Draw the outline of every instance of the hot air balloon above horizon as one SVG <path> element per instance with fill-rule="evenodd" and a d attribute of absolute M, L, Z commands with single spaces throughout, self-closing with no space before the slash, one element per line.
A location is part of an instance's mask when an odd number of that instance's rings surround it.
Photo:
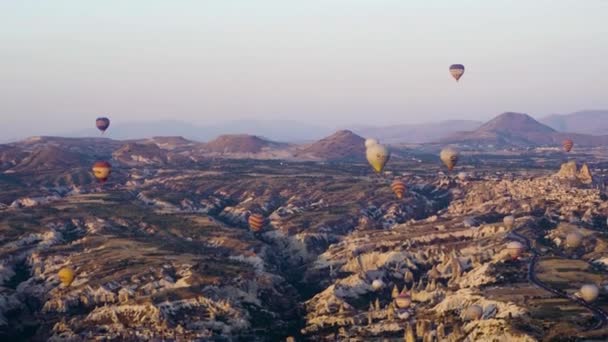
<path fill-rule="evenodd" d="M 515 221 L 515 220 L 514 216 L 510 215 L 503 217 L 503 222 L 506 228 L 511 229 L 513 228 Z"/>
<path fill-rule="evenodd" d="M 565 139 L 562 144 L 563 148 L 566 152 L 570 152 L 572 149 L 574 144 L 573 140 L 569 139 Z"/>
<path fill-rule="evenodd" d="M 111 173 L 111 171 L 112 167 L 110 163 L 106 161 L 98 161 L 93 164 L 92 169 L 94 176 L 99 182 L 103 183 L 107 181 Z"/>
<path fill-rule="evenodd" d="M 391 187 L 392 190 L 395 194 L 398 199 L 402 199 L 405 193 L 406 188 L 405 184 L 402 180 L 398 179 L 397 179 L 392 182 Z"/>
<path fill-rule="evenodd" d="M 366 150 L 366 157 L 369 163 L 372 167 L 376 173 L 380 173 L 384 168 L 386 164 L 390 158 L 390 151 L 385 146 L 380 144 L 375 144 L 377 145 L 373 145 Z"/>
<path fill-rule="evenodd" d="M 96 119 L 96 127 L 104 134 L 105 132 L 108 128 L 110 124 L 110 120 L 106 117 L 100 117 Z"/>
<path fill-rule="evenodd" d="M 248 221 L 249 226 L 252 231 L 256 233 L 261 231 L 265 224 L 265 219 L 262 215 L 258 213 L 254 213 L 249 216 Z"/>
<path fill-rule="evenodd" d="M 440 153 L 440 157 L 441 161 L 445 164 L 449 171 L 452 171 L 455 166 L 457 165 L 459 158 L 459 152 L 453 148 L 449 147 L 443 149 Z"/>
<path fill-rule="evenodd" d="M 371 138 L 369 138 L 365 140 L 365 147 L 368 148 L 369 148 L 380 143 L 379 142 L 377 139 Z"/>
<path fill-rule="evenodd" d="M 454 79 L 458 82 L 464 73 L 465 69 L 464 65 L 460 64 L 452 64 L 449 69 L 450 73 Z"/>

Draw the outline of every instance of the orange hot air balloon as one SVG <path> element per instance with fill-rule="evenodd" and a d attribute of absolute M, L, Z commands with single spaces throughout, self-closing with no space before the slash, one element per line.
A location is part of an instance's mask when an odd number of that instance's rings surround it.
<path fill-rule="evenodd" d="M 96 119 L 96 126 L 102 133 L 103 134 L 108 128 L 110 124 L 110 120 L 108 118 L 104 117 L 100 117 Z"/>
<path fill-rule="evenodd" d="M 452 64 L 449 69 L 450 73 L 454 79 L 458 82 L 459 80 L 462 76 L 464 74 L 465 68 L 462 64 Z"/>
<path fill-rule="evenodd" d="M 93 164 L 92 169 L 94 176 L 98 181 L 102 183 L 106 182 L 109 177 L 111 173 L 111 164 L 105 161 L 98 161 Z"/>
<path fill-rule="evenodd" d="M 402 199 L 404 195 L 406 188 L 405 184 L 402 180 L 396 179 L 398 180 L 393 181 L 391 185 L 391 188 L 393 192 L 394 192 L 398 199 Z"/>
<path fill-rule="evenodd" d="M 257 232 L 261 231 L 265 224 L 265 220 L 263 216 L 260 214 L 255 213 L 257 214 L 251 214 L 248 219 L 248 223 L 250 228 L 253 232 Z"/>
<path fill-rule="evenodd" d="M 563 147 L 566 152 L 570 152 L 574 145 L 573 140 L 569 139 L 565 139 L 562 144 Z"/>

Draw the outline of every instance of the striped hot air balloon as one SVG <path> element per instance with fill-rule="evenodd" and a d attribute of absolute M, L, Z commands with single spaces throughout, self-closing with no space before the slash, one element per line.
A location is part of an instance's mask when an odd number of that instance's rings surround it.
<path fill-rule="evenodd" d="M 462 76 L 464 74 L 465 68 L 462 64 L 452 64 L 449 69 L 450 73 L 454 79 L 458 82 L 459 80 Z"/>
<path fill-rule="evenodd" d="M 573 140 L 569 139 L 565 139 L 562 144 L 563 148 L 566 152 L 570 152 L 574 145 Z"/>
<path fill-rule="evenodd" d="M 93 164 L 92 169 L 94 176 L 99 182 L 103 183 L 107 181 L 111 173 L 111 164 L 106 161 L 98 161 Z"/>
<path fill-rule="evenodd" d="M 102 133 L 103 134 L 108 128 L 110 124 L 110 120 L 108 118 L 104 117 L 100 117 L 96 119 L 96 126 Z"/>
<path fill-rule="evenodd" d="M 253 232 L 257 232 L 261 231 L 265 224 L 265 220 L 263 216 L 261 214 L 255 213 L 256 214 L 251 214 L 248 219 L 248 223 L 250 228 Z"/>
<path fill-rule="evenodd" d="M 406 188 L 405 183 L 401 180 L 397 179 L 392 182 L 391 187 L 392 191 L 394 192 L 398 199 L 402 199 L 404 195 Z"/>

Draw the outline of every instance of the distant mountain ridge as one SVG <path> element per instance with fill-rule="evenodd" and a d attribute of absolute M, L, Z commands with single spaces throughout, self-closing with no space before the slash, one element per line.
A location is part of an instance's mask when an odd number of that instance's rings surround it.
<path fill-rule="evenodd" d="M 440 143 L 463 144 L 477 146 L 513 147 L 556 146 L 560 145 L 564 139 L 569 138 L 575 140 L 575 145 L 584 146 L 596 146 L 608 144 L 608 136 L 596 136 L 573 133 L 559 132 L 554 129 L 539 122 L 527 114 L 508 112 L 502 114 L 487 122 L 475 130 L 467 132 L 457 133 L 439 141 Z"/>
<path fill-rule="evenodd" d="M 539 119 L 540 122 L 560 132 L 567 132 L 583 134 L 598 135 L 603 135 L 608 134 L 608 110 L 587 110 L 568 114 L 554 114 Z"/>
<path fill-rule="evenodd" d="M 378 127 L 363 127 L 352 130 L 365 137 L 372 137 L 378 139 L 383 142 L 388 144 L 397 143 L 428 143 L 442 139 L 451 135 L 457 132 L 474 130 L 484 123 L 480 121 L 466 120 L 447 120 L 434 123 L 413 124 Z"/>

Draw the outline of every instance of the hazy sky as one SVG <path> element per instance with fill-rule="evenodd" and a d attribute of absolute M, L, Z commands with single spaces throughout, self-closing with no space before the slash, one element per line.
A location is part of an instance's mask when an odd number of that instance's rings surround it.
<path fill-rule="evenodd" d="M 94 1 L 72 0 L 0 0 L 0 135 L 53 133 L 89 127 L 96 116 L 108 113 L 114 122 L 146 120 L 175 119 L 204 124 L 242 118 L 287 119 L 330 125 L 413 123 L 452 118 L 486 119 L 505 111 L 521 111 L 537 116 L 549 113 L 608 108 L 608 0 L 280 0 L 112 0 Z M 459 84 L 449 77 L 448 66 L 453 63 L 464 63 L 467 70 Z"/>

